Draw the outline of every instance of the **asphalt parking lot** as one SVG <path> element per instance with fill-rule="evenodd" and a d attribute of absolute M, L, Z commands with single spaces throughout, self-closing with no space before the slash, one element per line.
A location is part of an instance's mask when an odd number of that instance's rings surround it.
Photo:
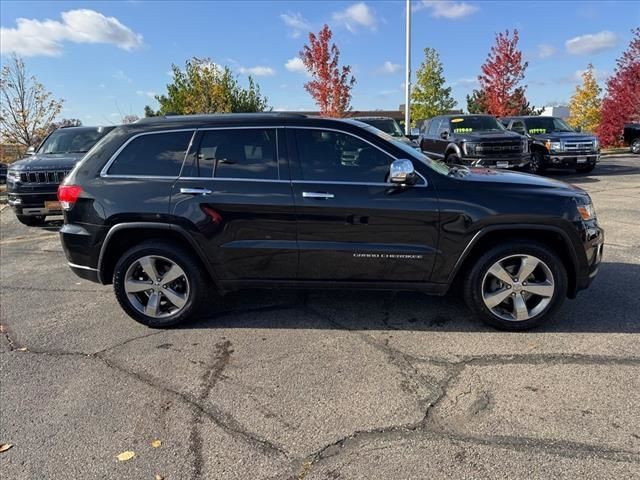
<path fill-rule="evenodd" d="M 14 445 L 0 456 L 0 471 L 5 479 L 228 479 L 256 479 L 581 478 L 639 478 L 640 472 L 640 156 L 605 159 L 590 176 L 560 173 L 553 176 L 585 188 L 591 195 L 606 236 L 604 263 L 592 288 L 565 304 L 553 323 L 528 333 L 502 333 L 481 325 L 455 297 L 433 298 L 418 294 L 320 291 L 248 291 L 231 294 L 204 319 L 175 330 L 150 330 L 123 315 L 110 289 L 80 280 L 67 268 L 56 231 L 61 221 L 50 222 L 45 229 L 20 226 L 8 207 L 1 211 L 0 295 L 2 334 L 0 338 L 0 442 Z M 136 453 L 132 459 L 120 462 L 115 456 L 128 450 Z"/>

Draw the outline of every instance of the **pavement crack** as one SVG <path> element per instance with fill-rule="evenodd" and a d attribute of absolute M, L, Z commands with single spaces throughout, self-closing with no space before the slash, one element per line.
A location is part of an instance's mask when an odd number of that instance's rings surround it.
<path fill-rule="evenodd" d="M 10 352 L 11 351 L 13 351 L 17 349 L 16 345 L 14 341 L 10 335 L 7 327 L 1 324 L 0 325 L 0 334 L 4 336 L 8 344 Z"/>

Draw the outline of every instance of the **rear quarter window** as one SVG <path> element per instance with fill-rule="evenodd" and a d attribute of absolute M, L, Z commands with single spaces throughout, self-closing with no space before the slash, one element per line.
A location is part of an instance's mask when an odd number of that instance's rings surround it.
<path fill-rule="evenodd" d="M 118 155 L 108 172 L 109 175 L 161 176 L 174 177 L 178 176 L 194 131 L 180 131 L 178 132 L 168 132 L 144 134 L 131 140 Z"/>

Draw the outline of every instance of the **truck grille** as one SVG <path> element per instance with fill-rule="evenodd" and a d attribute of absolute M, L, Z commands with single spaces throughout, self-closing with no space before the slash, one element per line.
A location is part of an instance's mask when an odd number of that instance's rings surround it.
<path fill-rule="evenodd" d="M 522 152 L 522 142 L 518 141 L 519 142 L 482 142 L 476 149 L 478 153 L 486 155 L 489 154 L 498 154 L 517 153 Z"/>
<path fill-rule="evenodd" d="M 37 183 L 41 184 L 50 183 L 60 183 L 69 173 L 70 171 L 56 170 L 54 171 L 43 171 L 20 173 L 20 179 L 21 183 Z"/>
<path fill-rule="evenodd" d="M 592 151 L 594 146 L 592 141 L 583 141 L 581 142 L 565 142 L 564 147 L 565 151 L 573 152 L 576 151 Z"/>

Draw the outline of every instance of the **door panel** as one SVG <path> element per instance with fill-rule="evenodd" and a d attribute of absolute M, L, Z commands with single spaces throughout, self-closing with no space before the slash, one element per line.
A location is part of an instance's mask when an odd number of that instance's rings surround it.
<path fill-rule="evenodd" d="M 421 180 L 422 185 L 404 188 L 385 183 L 385 173 L 393 158 L 369 144 L 361 139 L 345 139 L 328 133 L 317 134 L 315 139 L 305 130 L 289 131 L 290 144 L 297 145 L 296 162 L 293 169 L 294 179 L 292 183 L 298 221 L 298 244 L 300 255 L 299 278 L 303 280 L 394 281 L 428 281 L 436 253 L 438 212 L 436 193 Z M 322 137 L 327 138 L 328 144 L 322 145 Z M 338 146 L 336 155 L 332 142 Z M 366 181 L 357 182 L 359 177 Z"/>
<path fill-rule="evenodd" d="M 255 129 L 219 129 L 201 132 L 193 169 L 183 169 L 193 176 L 180 178 L 174 186 L 172 194 L 172 213 L 179 219 L 188 219 L 188 224 L 197 236 L 220 279 L 239 281 L 253 279 L 294 279 L 297 271 L 298 255 L 296 240 L 296 220 L 290 182 L 279 175 L 287 170 L 281 166 L 286 160 L 286 145 L 281 141 L 276 148 L 276 129 Z M 280 158 L 275 157 L 280 151 Z"/>

